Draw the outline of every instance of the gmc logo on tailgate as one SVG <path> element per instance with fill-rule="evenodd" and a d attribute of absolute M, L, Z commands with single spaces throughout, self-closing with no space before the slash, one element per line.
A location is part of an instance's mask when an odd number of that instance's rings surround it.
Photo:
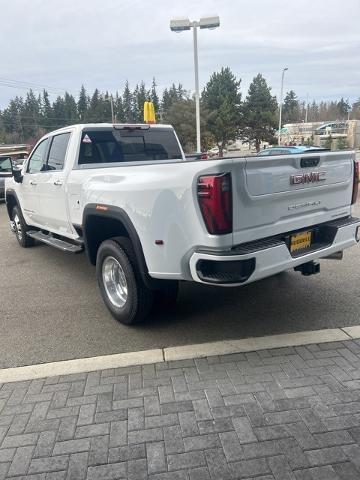
<path fill-rule="evenodd" d="M 301 174 L 291 175 L 290 178 L 290 184 L 301 184 L 314 183 L 324 181 L 326 180 L 325 176 L 327 172 L 324 171 L 320 172 L 310 172 Z"/>

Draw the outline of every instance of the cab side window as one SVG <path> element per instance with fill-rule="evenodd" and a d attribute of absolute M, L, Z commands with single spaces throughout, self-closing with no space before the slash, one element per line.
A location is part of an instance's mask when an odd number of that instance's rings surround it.
<path fill-rule="evenodd" d="M 65 158 L 68 145 L 70 137 L 70 133 L 63 133 L 65 134 L 60 134 L 53 137 L 49 153 L 47 166 L 47 170 L 53 171 L 54 170 L 62 170 L 64 166 Z"/>
<path fill-rule="evenodd" d="M 38 173 L 45 170 L 46 159 L 46 155 L 48 144 L 48 139 L 45 139 L 39 144 L 33 152 L 29 161 L 27 171 L 29 173 Z"/>

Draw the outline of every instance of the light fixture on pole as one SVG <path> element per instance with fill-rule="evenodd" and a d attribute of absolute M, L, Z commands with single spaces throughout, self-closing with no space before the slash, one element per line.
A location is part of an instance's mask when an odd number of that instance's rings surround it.
<path fill-rule="evenodd" d="M 214 29 L 220 26 L 220 20 L 218 16 L 212 16 L 210 17 L 203 17 L 198 21 L 191 21 L 187 18 L 178 18 L 170 21 L 170 27 L 171 31 L 179 33 L 180 32 L 193 29 L 193 39 L 194 59 L 195 81 L 195 94 L 196 116 L 196 134 L 197 152 L 201 152 L 200 118 L 200 108 L 199 85 L 198 62 L 197 32 L 198 27 L 201 29 Z"/>
<path fill-rule="evenodd" d="M 284 75 L 286 70 L 287 72 L 288 68 L 286 66 L 282 71 L 281 89 L 280 96 L 279 116 L 279 122 L 278 141 L 278 145 L 281 145 L 281 134 L 282 116 L 282 109 L 283 97 L 283 93 Z"/>

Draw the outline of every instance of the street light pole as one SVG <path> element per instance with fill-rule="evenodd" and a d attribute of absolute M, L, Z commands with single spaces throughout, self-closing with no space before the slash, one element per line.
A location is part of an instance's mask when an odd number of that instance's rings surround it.
<path fill-rule="evenodd" d="M 282 116 L 282 109 L 283 97 L 283 93 L 284 75 L 286 70 L 287 72 L 288 68 L 287 67 L 282 70 L 281 90 L 280 97 L 279 116 L 279 126 L 278 141 L 278 145 L 281 145 L 281 134 Z"/>
<path fill-rule="evenodd" d="M 197 30 L 198 29 L 205 29 L 203 28 L 212 29 L 219 27 L 220 21 L 218 16 L 214 16 L 212 17 L 203 17 L 198 21 L 191 21 L 187 18 L 174 19 L 170 21 L 170 29 L 175 32 L 179 32 L 187 30 L 193 29 L 193 39 L 194 61 L 195 83 L 195 96 L 196 118 L 196 146 L 197 152 L 201 152 L 201 142 L 200 119 L 200 102 L 199 83 L 198 60 Z"/>
<path fill-rule="evenodd" d="M 196 118 L 196 145 L 197 152 L 201 152 L 201 142 L 200 121 L 200 107 L 199 88 L 199 84 L 198 61 L 198 53 L 197 38 L 197 34 L 198 22 L 193 22 L 193 38 L 194 60 L 195 82 L 195 96 Z"/>

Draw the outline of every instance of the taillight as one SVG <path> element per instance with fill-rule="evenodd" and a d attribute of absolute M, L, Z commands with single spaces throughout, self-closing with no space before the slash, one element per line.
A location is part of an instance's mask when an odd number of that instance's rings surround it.
<path fill-rule="evenodd" d="M 359 166 L 359 162 L 354 161 L 354 168 L 353 187 L 352 200 L 352 204 L 355 204 L 357 200 L 359 185 L 359 170 L 360 172 Z"/>
<path fill-rule="evenodd" d="M 226 173 L 217 175 L 208 175 L 199 177 L 197 187 L 197 193 L 199 204 L 206 227 L 209 233 L 215 235 L 232 233 L 232 197 L 231 174 Z"/>

